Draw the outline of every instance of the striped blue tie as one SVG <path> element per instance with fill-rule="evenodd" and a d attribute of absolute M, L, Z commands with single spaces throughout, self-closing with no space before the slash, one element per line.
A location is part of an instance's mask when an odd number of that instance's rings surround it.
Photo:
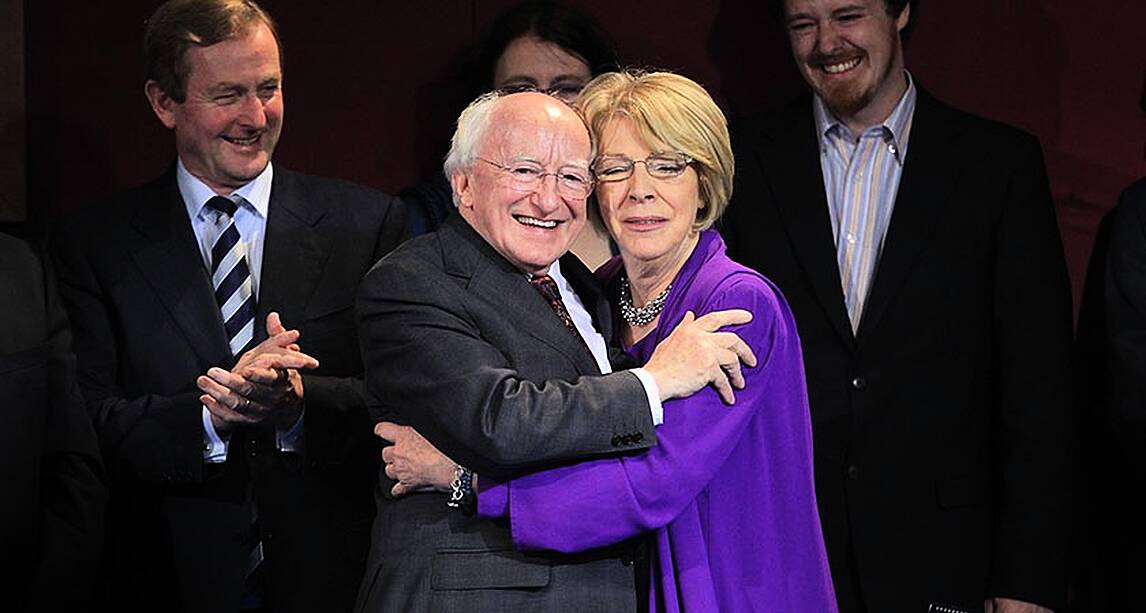
<path fill-rule="evenodd" d="M 247 263 L 246 248 L 235 225 L 234 216 L 237 207 L 230 199 L 216 195 L 207 202 L 208 207 L 221 213 L 220 226 L 225 218 L 226 226 L 215 242 L 211 250 L 212 268 L 211 272 L 216 301 L 220 309 L 231 351 L 234 356 L 239 356 L 253 339 L 256 307 L 251 274 Z"/>

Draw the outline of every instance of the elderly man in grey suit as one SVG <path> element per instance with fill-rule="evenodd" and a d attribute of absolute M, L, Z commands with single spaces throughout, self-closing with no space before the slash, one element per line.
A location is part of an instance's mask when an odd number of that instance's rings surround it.
<path fill-rule="evenodd" d="M 742 384 L 738 363 L 755 363 L 750 351 L 734 334 L 717 332 L 722 325 L 745 322 L 751 315 L 742 311 L 721 312 L 679 326 L 643 369 L 612 372 L 623 363 L 621 352 L 609 348 L 611 312 L 588 270 L 566 251 L 585 223 L 586 201 L 592 190 L 590 163 L 594 152 L 586 126 L 570 107 L 541 93 L 482 96 L 461 114 L 446 165 L 460 213 L 435 233 L 415 239 L 379 262 L 363 281 L 358 308 L 368 391 L 377 402 L 376 416 L 402 420 L 463 466 L 443 466 L 456 474 L 451 492 L 428 492 L 391 498 L 419 484 L 382 479 L 370 558 L 358 603 L 361 611 L 635 611 L 638 607 L 636 560 L 641 544 L 633 542 L 576 555 L 522 553 L 513 549 L 508 523 L 471 516 L 464 511 L 473 489 L 471 471 L 498 478 L 538 466 L 594 455 L 643 450 L 654 444 L 663 400 L 688 395 L 711 383 L 731 398 L 731 388 Z M 417 436 L 410 428 L 384 424 L 381 434 L 401 446 Z"/>

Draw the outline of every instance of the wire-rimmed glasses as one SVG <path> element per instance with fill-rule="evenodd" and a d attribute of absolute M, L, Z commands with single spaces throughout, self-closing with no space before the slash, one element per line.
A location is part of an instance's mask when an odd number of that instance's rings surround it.
<path fill-rule="evenodd" d="M 595 178 L 602 182 L 611 182 L 625 180 L 632 176 L 636 164 L 643 164 L 650 176 L 659 179 L 669 179 L 681 176 L 695 160 L 686 154 L 677 152 L 651 154 L 644 160 L 632 160 L 626 156 L 612 155 L 601 156 L 594 163 L 592 167 Z"/>
<path fill-rule="evenodd" d="M 587 170 L 574 166 L 562 166 L 554 172 L 546 172 L 540 164 L 525 160 L 514 161 L 509 165 L 504 165 L 485 158 L 477 158 L 501 170 L 507 174 L 515 188 L 524 192 L 532 192 L 540 190 L 543 179 L 549 176 L 555 177 L 558 192 L 565 198 L 576 199 L 586 199 L 592 192 L 594 185 L 593 177 Z"/>

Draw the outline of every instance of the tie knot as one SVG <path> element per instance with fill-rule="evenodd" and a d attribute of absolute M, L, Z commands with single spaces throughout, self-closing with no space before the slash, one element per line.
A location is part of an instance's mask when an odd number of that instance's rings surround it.
<path fill-rule="evenodd" d="M 229 217 L 234 215 L 237 208 L 236 204 L 231 199 L 221 196 L 215 196 L 207 201 L 206 206 L 212 209 L 225 214 Z"/>
<path fill-rule="evenodd" d="M 560 293 L 556 282 L 548 275 L 540 276 L 529 279 L 532 286 L 545 298 L 551 301 L 555 299 L 560 301 Z"/>

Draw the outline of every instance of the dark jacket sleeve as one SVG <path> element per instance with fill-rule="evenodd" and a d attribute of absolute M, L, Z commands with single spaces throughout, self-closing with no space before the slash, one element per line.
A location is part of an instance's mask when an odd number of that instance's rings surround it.
<path fill-rule="evenodd" d="M 200 481 L 203 477 L 203 436 L 200 395 L 193 376 L 168 393 L 129 394 L 124 389 L 125 368 L 120 347 L 120 331 L 115 329 L 115 305 L 92 263 L 94 256 L 88 247 L 88 240 L 94 240 L 80 223 L 66 223 L 56 228 L 50 244 L 53 265 L 59 281 L 60 296 L 70 321 L 77 364 L 77 379 L 108 470 L 114 473 L 124 469 L 147 481 Z"/>
<path fill-rule="evenodd" d="M 1070 446 L 1069 433 L 1071 313 L 1069 281 L 1041 150 L 1034 139 L 1023 134 L 1011 156 L 1009 182 L 995 238 L 994 347 L 997 415 L 993 430 L 995 454 L 1000 467 L 990 595 L 1035 602 L 1058 609 L 1065 603 L 1067 510 L 1070 476 Z"/>
<path fill-rule="evenodd" d="M 547 370 L 554 360 L 546 347 L 534 347 L 527 340 L 512 349 L 493 345 L 464 301 L 464 293 L 436 274 L 387 260 L 366 275 L 358 302 L 360 340 L 367 369 L 367 392 L 414 427 L 451 458 L 482 473 L 503 477 L 515 470 L 574 458 L 647 448 L 655 441 L 647 398 L 637 376 L 623 371 L 612 375 L 571 377 L 568 370 Z M 641 437 L 627 436 L 625 446 L 618 448 L 618 436 L 639 433 Z M 519 370 L 521 364 L 528 365 L 530 377 Z M 482 317 L 500 317 L 486 312 Z"/>

